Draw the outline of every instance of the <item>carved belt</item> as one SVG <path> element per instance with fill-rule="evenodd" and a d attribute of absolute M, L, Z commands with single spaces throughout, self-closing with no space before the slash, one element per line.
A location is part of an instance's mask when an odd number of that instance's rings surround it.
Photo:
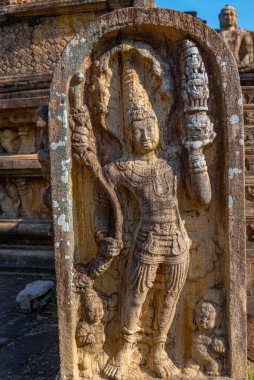
<path fill-rule="evenodd" d="M 189 251 L 187 250 L 183 252 L 183 253 L 176 256 L 166 256 L 154 255 L 150 255 L 140 252 L 135 252 L 135 258 L 141 262 L 145 264 L 153 264 L 155 265 L 164 263 L 172 265 L 180 264 L 187 260 L 189 256 Z"/>
<path fill-rule="evenodd" d="M 148 213 L 156 211 L 160 212 L 159 213 L 163 212 L 168 212 L 169 214 L 174 212 L 175 214 L 175 209 L 178 203 L 174 196 L 170 198 L 167 198 L 163 200 L 161 200 L 161 199 L 156 202 L 156 201 L 144 203 L 141 206 L 141 212 L 144 213 Z"/>

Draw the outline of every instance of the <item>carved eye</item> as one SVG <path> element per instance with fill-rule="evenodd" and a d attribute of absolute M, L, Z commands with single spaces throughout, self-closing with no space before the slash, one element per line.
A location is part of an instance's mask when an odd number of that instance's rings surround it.
<path fill-rule="evenodd" d="M 134 131 L 134 135 L 138 137 L 141 135 L 141 130 L 139 129 L 135 129 Z"/>

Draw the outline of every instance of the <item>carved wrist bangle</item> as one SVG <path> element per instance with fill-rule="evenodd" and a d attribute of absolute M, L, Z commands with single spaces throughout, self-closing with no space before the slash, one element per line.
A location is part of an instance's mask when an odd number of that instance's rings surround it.
<path fill-rule="evenodd" d="M 204 167 L 198 168 L 191 168 L 191 171 L 194 173 L 202 173 L 207 172 L 207 166 L 205 165 Z"/>
<path fill-rule="evenodd" d="M 125 327 L 123 327 L 123 339 L 129 343 L 136 343 L 137 341 L 137 339 L 136 332 L 132 330 L 130 330 Z"/>
<path fill-rule="evenodd" d="M 207 169 L 205 157 L 203 154 L 201 155 L 196 156 L 192 155 L 190 157 L 190 162 L 189 160 L 190 165 L 190 169 L 195 172 L 202 170 L 203 171 Z"/>
<path fill-rule="evenodd" d="M 158 336 L 153 338 L 153 344 L 157 344 L 162 343 L 160 344 L 165 344 L 167 339 L 167 336 L 159 336 L 161 335 Z"/>

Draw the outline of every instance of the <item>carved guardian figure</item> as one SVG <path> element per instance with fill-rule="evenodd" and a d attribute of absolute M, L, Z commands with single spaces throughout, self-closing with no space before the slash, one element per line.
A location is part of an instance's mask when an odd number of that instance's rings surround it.
<path fill-rule="evenodd" d="M 140 321 L 143 306 L 147 298 L 149 290 L 153 289 L 158 274 L 163 276 L 165 289 L 162 298 L 161 293 L 155 310 L 157 323 L 147 362 L 148 367 L 160 378 L 170 377 L 180 372 L 164 350 L 167 336 L 175 315 L 176 306 L 188 272 L 190 242 L 179 212 L 177 193 L 181 170 L 162 154 L 158 155 L 159 149 L 163 144 L 160 138 L 160 127 L 158 117 L 149 99 L 148 93 L 142 82 L 132 62 L 123 53 L 122 62 L 122 96 L 125 143 L 129 148 L 121 158 L 110 163 L 101 168 L 97 154 L 96 144 L 88 109 L 84 106 L 72 111 L 73 147 L 83 162 L 91 171 L 111 201 L 116 221 L 115 237 L 107 236 L 107 225 L 102 226 L 103 231 L 96 230 L 98 250 L 96 257 L 77 270 L 77 287 L 85 289 L 90 280 L 102 275 L 109 267 L 114 257 L 119 256 L 124 243 L 122 232 L 124 220 L 121 216 L 121 196 L 124 188 L 132 194 L 138 203 L 139 211 L 139 221 L 133 237 L 126 272 L 126 290 L 122 305 L 122 315 L 121 338 L 117 351 L 108 361 L 102 373 L 110 379 L 119 380 L 124 378 L 133 357 L 134 348 L 141 330 Z M 181 127 L 182 143 L 188 154 L 188 168 L 190 191 L 193 201 L 203 205 L 209 204 L 211 197 L 211 188 L 203 148 L 212 142 L 215 136 L 208 114 L 207 100 L 209 96 L 207 76 L 202 58 L 194 42 L 185 39 L 183 46 L 183 76 L 182 85 L 184 104 L 184 114 Z M 103 93 L 104 102 L 107 94 L 104 88 Z"/>

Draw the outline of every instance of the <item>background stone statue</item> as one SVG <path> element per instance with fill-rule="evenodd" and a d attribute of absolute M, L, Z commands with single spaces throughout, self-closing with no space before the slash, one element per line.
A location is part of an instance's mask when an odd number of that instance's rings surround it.
<path fill-rule="evenodd" d="M 220 33 L 222 37 L 225 41 L 228 46 L 232 51 L 236 60 L 237 64 L 239 68 L 244 68 L 254 63 L 253 42 L 252 35 L 247 31 L 243 29 L 237 27 L 237 13 L 234 7 L 227 5 L 221 10 L 219 15 L 220 25 Z"/>

